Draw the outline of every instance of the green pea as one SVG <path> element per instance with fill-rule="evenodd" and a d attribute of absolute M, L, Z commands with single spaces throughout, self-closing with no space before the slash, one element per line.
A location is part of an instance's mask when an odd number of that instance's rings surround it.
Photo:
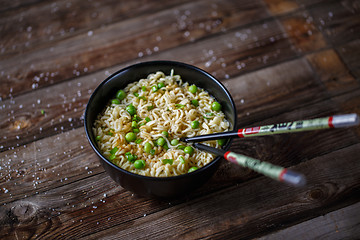
<path fill-rule="evenodd" d="M 200 124 L 199 125 L 199 121 L 195 121 L 197 120 L 191 122 L 191 127 L 194 129 L 198 128 Z"/>
<path fill-rule="evenodd" d="M 188 170 L 188 173 L 193 172 L 199 169 L 197 168 L 199 167 L 194 167 L 196 166 L 192 167 Z"/>
<path fill-rule="evenodd" d="M 138 126 L 137 122 L 136 121 L 132 121 L 131 127 L 133 128 L 137 128 Z"/>
<path fill-rule="evenodd" d="M 179 157 L 180 163 L 184 164 L 185 162 L 185 160 L 183 156 L 181 156 Z"/>
<path fill-rule="evenodd" d="M 221 146 L 225 145 L 225 144 L 227 141 L 227 139 L 219 139 L 218 138 L 217 143 Z"/>
<path fill-rule="evenodd" d="M 190 146 L 188 146 L 184 148 L 184 152 L 190 155 L 192 155 L 194 153 L 194 149 Z"/>
<path fill-rule="evenodd" d="M 150 153 L 151 149 L 152 149 L 152 145 L 148 142 L 146 142 L 144 146 L 144 150 L 146 153 Z"/>
<path fill-rule="evenodd" d="M 96 136 L 96 141 L 100 141 L 101 137 L 102 136 L 97 135 L 99 136 Z"/>
<path fill-rule="evenodd" d="M 197 89 L 196 85 L 193 85 L 189 86 L 189 92 L 193 93 L 194 95 L 197 91 Z"/>
<path fill-rule="evenodd" d="M 155 150 L 153 149 L 151 149 L 150 152 L 151 155 L 154 155 L 155 154 Z"/>
<path fill-rule="evenodd" d="M 137 169 L 143 169 L 145 166 L 145 161 L 143 160 L 136 160 L 134 163 L 134 167 Z"/>
<path fill-rule="evenodd" d="M 126 107 L 126 111 L 132 116 L 136 114 L 136 108 L 131 104 Z"/>
<path fill-rule="evenodd" d="M 198 100 L 194 100 L 196 99 L 192 100 L 191 99 L 191 103 L 196 107 L 200 105 L 199 104 Z"/>
<path fill-rule="evenodd" d="M 174 146 L 175 146 L 179 144 L 179 140 L 175 139 L 174 139 L 171 141 L 171 145 Z"/>
<path fill-rule="evenodd" d="M 165 142 L 166 142 L 164 138 L 160 137 L 157 141 L 157 145 L 162 146 L 164 146 Z"/>
<path fill-rule="evenodd" d="M 112 99 L 111 102 L 113 104 L 120 104 L 120 103 L 119 99 Z"/>
<path fill-rule="evenodd" d="M 146 91 L 147 90 L 146 86 L 142 86 L 141 89 L 142 87 L 142 91 Z"/>
<path fill-rule="evenodd" d="M 217 111 L 216 112 L 220 111 L 222 107 L 220 103 L 216 102 L 213 102 L 211 107 L 213 111 Z"/>
<path fill-rule="evenodd" d="M 165 135 L 163 136 L 168 137 L 169 135 L 170 134 L 166 131 L 162 131 L 162 135 Z"/>
<path fill-rule="evenodd" d="M 154 92 L 158 91 L 158 86 L 156 85 L 155 84 L 152 88 L 153 93 Z"/>
<path fill-rule="evenodd" d="M 165 87 L 165 86 L 164 82 L 159 82 L 161 83 L 157 83 L 159 84 L 157 85 L 159 89 L 160 89 L 164 87 Z"/>
<path fill-rule="evenodd" d="M 116 98 L 120 99 L 118 100 L 123 100 L 126 96 L 126 95 L 125 91 L 121 90 L 119 90 L 116 94 Z"/>
<path fill-rule="evenodd" d="M 136 140 L 136 134 L 132 132 L 130 132 L 126 134 L 125 137 L 126 141 L 131 142 Z"/>

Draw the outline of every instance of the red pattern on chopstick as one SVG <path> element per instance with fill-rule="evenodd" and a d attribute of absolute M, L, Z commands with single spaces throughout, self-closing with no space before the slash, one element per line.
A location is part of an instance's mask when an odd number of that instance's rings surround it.
<path fill-rule="evenodd" d="M 240 138 L 244 138 L 245 136 L 259 133 L 261 128 L 260 126 L 256 127 L 252 127 L 250 128 L 240 129 L 238 131 L 238 135 Z"/>
<path fill-rule="evenodd" d="M 333 121 L 333 116 L 329 117 L 328 121 L 328 125 L 330 128 L 334 128 Z"/>
<path fill-rule="evenodd" d="M 285 167 L 279 175 L 279 180 L 281 181 L 285 180 L 283 178 L 285 174 L 287 171 L 287 170 Z"/>

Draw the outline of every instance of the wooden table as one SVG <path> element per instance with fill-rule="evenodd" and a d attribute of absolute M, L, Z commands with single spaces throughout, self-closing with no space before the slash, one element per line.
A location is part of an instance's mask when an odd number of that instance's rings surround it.
<path fill-rule="evenodd" d="M 2 0 L 0 6 L 0 129 L 0 239 L 237 239 L 354 239 L 360 236 L 360 138 L 360 127 L 241 139 L 234 140 L 231 150 L 304 173 L 309 183 L 304 188 L 295 188 L 272 180 L 223 160 L 219 169 L 207 184 L 182 199 L 167 201 L 139 197 L 117 185 L 104 171 L 86 139 L 83 124 L 83 113 L 91 93 L 110 74 L 134 63 L 162 59 L 179 61 L 195 65 L 214 75 L 228 88 L 236 102 L 239 128 L 347 113 L 360 113 L 360 1 L 342 0 L 262 0 L 144 1 L 26 0 L 22 1 Z"/>

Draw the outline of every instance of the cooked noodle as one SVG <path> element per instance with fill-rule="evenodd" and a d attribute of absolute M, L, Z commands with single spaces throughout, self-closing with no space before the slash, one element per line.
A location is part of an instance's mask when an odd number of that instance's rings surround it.
<path fill-rule="evenodd" d="M 157 177 L 168 177 L 187 173 L 190 168 L 195 166 L 200 168 L 214 160 L 214 155 L 195 149 L 193 154 L 186 153 L 181 149 L 187 144 L 180 142 L 175 146 L 171 146 L 171 140 L 180 138 L 226 131 L 230 128 L 223 111 L 213 111 L 211 106 L 215 99 L 202 89 L 198 88 L 195 94 L 190 92 L 188 82 L 184 83 L 179 75 L 173 75 L 173 71 L 168 77 L 162 72 L 156 72 L 141 80 L 131 83 L 124 89 L 126 96 L 120 103 L 109 103 L 103 112 L 99 114 L 94 124 L 93 130 L 98 142 L 99 147 L 104 156 L 123 169 L 141 175 Z M 139 131 L 136 135 L 137 141 L 128 142 L 125 138 L 126 134 L 133 131 L 132 123 L 134 119 L 125 108 L 131 103 L 136 109 L 137 121 Z M 127 153 L 145 161 L 145 167 L 141 169 L 135 168 L 134 163 L 128 160 Z M 144 151 L 145 143 L 150 143 L 153 149 L 151 154 Z M 153 86 L 162 82 L 166 86 L 156 91 L 152 91 Z M 161 136 L 167 143 L 163 146 L 157 146 L 156 142 Z M 209 141 L 205 143 L 214 147 L 220 147 L 217 141 Z M 191 127 L 191 122 L 196 120 L 201 124 L 195 129 Z M 192 105 L 191 100 L 198 100 L 198 106 Z M 168 131 L 168 137 L 164 136 L 163 131 Z M 173 160 L 167 163 L 165 159 Z"/>

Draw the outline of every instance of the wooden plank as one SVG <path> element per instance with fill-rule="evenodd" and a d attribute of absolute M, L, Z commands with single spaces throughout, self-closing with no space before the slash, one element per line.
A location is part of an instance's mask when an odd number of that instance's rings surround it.
<path fill-rule="evenodd" d="M 321 83 L 316 80 L 312 69 L 308 62 L 303 57 L 295 60 L 286 62 L 254 72 L 249 73 L 223 82 L 234 97 L 236 103 L 238 115 L 238 127 L 242 128 L 254 122 L 258 122 L 272 116 L 277 115 L 285 111 L 290 111 L 308 104 L 314 101 L 318 101 L 329 97 Z M 265 113 L 269 114 L 265 118 L 261 116 Z"/>
<path fill-rule="evenodd" d="M 272 14 L 273 15 L 278 15 L 288 13 L 299 9 L 299 7 L 298 3 L 294 0 L 264 0 L 265 3 L 267 7 Z"/>
<path fill-rule="evenodd" d="M 100 197 L 104 194 L 110 195 L 106 189 L 114 189 L 114 183 L 107 177 L 105 173 L 96 172 L 100 174 L 95 174 L 91 173 L 90 178 L 84 177 L 89 171 L 86 171 L 84 165 L 78 163 L 85 160 L 91 162 L 92 157 L 90 157 L 94 155 L 88 148 L 84 148 L 84 154 L 78 155 L 73 153 L 76 151 L 70 149 L 68 153 L 74 159 L 71 161 L 66 161 L 61 167 L 57 167 L 59 164 L 57 159 L 59 158 L 61 163 L 68 158 L 65 153 L 63 157 L 56 156 L 54 160 L 50 165 L 52 164 L 54 169 L 56 169 L 55 173 L 47 172 L 42 171 L 41 169 L 46 168 L 52 169 L 52 167 L 47 165 L 46 157 L 48 156 L 47 152 L 54 148 L 48 146 L 52 143 L 51 139 L 47 139 L 43 140 L 33 144 L 39 146 L 37 151 L 32 152 L 37 155 L 35 163 L 37 167 L 32 170 L 22 173 L 20 170 L 19 174 L 24 174 L 31 178 L 32 174 L 40 176 L 39 183 L 41 185 L 36 185 L 39 191 L 35 195 L 31 195 L 31 192 L 34 193 L 34 188 L 30 183 L 28 186 L 21 184 L 15 185 L 16 181 L 15 180 L 16 175 L 18 172 L 16 167 L 27 165 L 21 163 L 21 158 L 17 157 L 13 157 L 9 152 L 6 153 L 8 157 L 13 158 L 11 167 L 10 165 L 8 169 L 11 169 L 13 175 L 12 179 L 6 179 L 5 183 L 13 187 L 9 187 L 6 185 L 1 184 L 1 189 L 6 189 L 9 197 L 5 201 L 13 201 L 17 199 L 17 198 L 21 199 L 30 197 L 30 198 L 34 197 L 36 199 L 40 198 L 40 199 L 41 204 L 45 204 L 41 202 L 41 201 L 48 202 L 53 205 L 52 209 L 56 209 L 56 210 L 44 209 L 51 212 L 44 215 L 47 216 L 52 216 L 51 220 L 56 216 L 59 211 L 63 217 L 62 210 L 56 208 L 57 204 L 53 204 L 55 200 L 48 201 L 50 200 L 46 197 L 49 195 L 48 191 L 53 191 L 52 198 L 61 200 L 62 195 L 65 199 L 74 198 L 73 200 L 64 202 L 62 204 L 66 203 L 66 207 L 78 204 L 78 200 L 79 192 L 75 193 L 70 192 L 78 190 L 82 188 L 78 186 L 74 186 L 71 184 L 83 184 L 83 181 L 90 182 L 87 185 L 88 189 L 93 185 L 95 180 L 90 179 L 95 176 L 100 178 L 105 180 L 104 181 L 100 181 L 98 186 L 94 189 L 91 187 L 92 194 L 96 195 L 95 200 L 90 196 L 87 203 L 91 202 L 102 203 L 99 199 L 103 199 Z M 245 180 L 255 176 L 246 170 L 241 172 L 236 172 L 236 170 L 229 165 L 223 170 L 219 169 L 219 171 L 222 171 L 222 178 L 210 181 L 210 186 L 205 186 L 192 196 L 199 196 L 205 193 L 210 191 L 214 191 L 214 189 L 221 189 L 225 186 L 229 186 L 229 181 L 235 183 L 240 183 Z M 73 147 L 74 149 L 79 148 L 79 144 L 81 147 L 86 141 L 84 137 L 78 136 L 72 134 L 77 134 L 78 130 L 77 130 L 62 134 L 53 138 L 53 140 L 57 139 L 57 141 L 62 142 L 69 141 L 66 139 L 81 139 L 78 144 L 75 143 Z M 108 215 L 100 217 L 95 215 L 91 222 L 91 226 L 96 227 L 100 219 L 107 224 L 103 227 L 106 228 L 108 227 L 107 222 L 113 219 L 112 226 L 122 221 L 116 221 L 115 216 L 109 215 L 112 216 L 110 220 L 108 220 Z M 59 220 L 55 217 L 54 221 L 61 221 L 59 222 L 68 221 L 79 221 L 78 225 L 83 223 L 83 219 L 79 217 L 79 212 L 72 209 L 68 212 L 74 212 L 77 216 L 72 215 L 69 218 L 65 213 L 65 220 Z M 258 146 L 268 144 L 270 148 L 266 151 L 263 152 L 264 155 L 272 153 L 275 151 L 271 144 L 273 141 L 265 142 L 261 140 L 258 142 L 252 142 L 255 144 L 249 144 L 242 147 L 249 146 L 250 150 L 252 146 Z M 49 220 L 44 221 L 45 216 L 38 219 L 41 222 L 31 223 L 39 226 L 38 230 L 41 232 L 47 226 L 52 222 L 47 221 Z M 25 156 L 27 160 L 29 158 L 31 163 L 30 155 L 24 154 L 27 150 L 33 148 L 33 145 L 29 145 L 26 150 L 20 148 L 15 150 L 15 155 L 20 156 Z M 288 146 L 297 145 L 292 141 L 287 141 L 290 139 L 286 138 L 278 143 L 277 146 Z M 78 234 L 84 230 L 77 225 L 73 228 L 67 227 L 71 232 L 63 234 Z M 147 209 L 139 209 L 135 214 L 137 218 L 142 217 L 143 214 L 147 214 L 154 211 Z M 98 208 L 97 204 L 89 206 L 85 204 L 86 212 L 91 211 L 93 207 Z M 335 141 L 343 142 L 341 138 L 333 137 L 325 137 L 324 139 L 332 140 L 337 139 Z M 116 206 L 116 209 L 112 209 L 104 212 L 107 213 L 118 212 L 118 206 Z M 65 190 L 61 188 L 64 184 L 74 190 Z M 303 139 L 310 144 L 313 141 L 317 142 L 316 138 L 311 140 Z M 64 229 L 60 229 L 56 234 L 60 237 Z M 331 144 L 325 142 L 324 145 L 330 147 L 334 145 L 334 143 L 329 143 Z M 119 189 L 114 190 L 116 196 L 119 192 L 117 191 L 123 192 L 120 187 Z M 299 154 L 303 153 L 305 151 L 300 151 L 293 155 L 291 154 L 287 156 L 293 156 Z M 50 184 L 46 184 L 48 181 L 57 180 L 57 182 Z M 25 197 L 23 194 L 27 192 L 30 191 L 29 196 Z M 217 188 L 216 183 L 220 183 L 223 187 Z M 318 149 L 319 145 L 313 145 L 313 148 Z M 274 163 L 279 161 L 273 158 L 271 159 Z M 6 204 L 10 209 L 13 205 Z M 323 104 L 324 103 L 319 103 L 320 109 Z M 21 187 L 21 191 L 16 189 L 17 187 Z M 95 194 L 101 189 L 100 193 L 97 195 Z M 134 207 L 131 204 L 128 209 Z M 218 173 L 215 177 L 221 176 Z M 22 182 L 21 179 L 16 179 L 20 182 Z M 354 94 L 354 96 L 359 96 L 359 94 Z M 63 151 L 63 149 L 59 149 L 59 152 Z M 90 167 L 90 172 L 94 170 Z M 94 162 L 95 166 L 97 161 L 96 162 L 94 158 Z M 80 178 L 75 175 L 79 175 L 80 171 Z M 318 109 L 317 106 L 314 106 L 315 109 Z M 226 174 L 229 177 L 226 180 Z M 53 189 L 57 187 L 61 189 Z M 133 202 L 133 200 L 129 200 L 129 202 Z M 51 208 L 48 204 L 47 208 Z M 74 218 L 77 220 L 69 220 Z M 36 172 L 38 166 L 39 170 Z M 119 197 L 114 196 L 115 199 Z M 61 137 L 58 140 L 57 137 Z M 299 140 L 300 143 L 303 140 Z M 6 167 L 1 169 L 7 169 Z M 65 180 L 62 183 L 61 180 Z M 18 194 L 14 194 L 18 191 Z M 34 177 L 32 178 L 36 181 Z M 29 204 L 32 206 L 34 204 Z M 306 154 L 303 155 L 306 157 Z M 29 233 L 25 231 L 25 233 Z"/>
<path fill-rule="evenodd" d="M 328 0 L 264 0 L 265 3 L 271 14 L 276 16 L 288 14 L 292 14 L 294 12 L 298 10 L 307 8 L 311 8 L 320 4 L 326 4 L 330 1 Z"/>
<path fill-rule="evenodd" d="M 288 16 L 281 17 L 281 21 L 284 27 L 284 28 L 297 51 L 300 53 L 305 53 L 318 50 L 326 47 L 327 45 L 326 41 L 323 36 L 323 35 L 317 28 L 313 20 L 313 17 L 306 11 L 300 11 L 302 12 L 297 12 Z"/>
<path fill-rule="evenodd" d="M 323 216 L 320 216 L 311 220 L 295 225 L 275 233 L 259 238 L 257 239 L 261 240 L 278 239 L 278 240 L 287 239 L 291 236 L 291 238 L 296 239 L 351 239 L 357 236 L 360 236 L 360 227 L 359 229 L 360 221 L 359 215 L 360 213 L 360 202 L 352 205 L 329 213 Z"/>
<path fill-rule="evenodd" d="M 333 49 L 330 49 L 308 55 L 307 58 L 322 82 L 325 86 L 328 93 L 331 93 L 331 95 L 336 95 L 342 92 L 351 90 L 360 86 L 358 81 L 350 74 L 348 69 L 342 61 L 338 55 Z"/>
<path fill-rule="evenodd" d="M 21 199 L 36 192 L 43 192 L 56 187 L 86 178 L 90 175 L 104 172 L 86 140 L 83 128 L 74 130 L 50 137 L 13 149 L 0 153 L 1 165 L 1 171 L 0 188 L 6 191 L 8 197 L 1 200 L 5 202 Z M 294 134 L 289 136 L 272 136 L 249 139 L 238 139 L 234 141 L 231 150 L 263 160 L 288 167 L 318 156 L 346 147 L 359 142 L 359 138 L 354 133 L 356 129 L 338 130 Z M 336 97 L 337 104 L 327 105 L 328 99 L 306 106 L 289 111 L 281 115 L 276 115 L 271 118 L 267 110 L 262 115 L 269 117 L 264 121 L 256 122 L 256 124 L 267 124 L 285 121 L 298 120 L 295 115 L 305 117 L 304 112 L 310 117 L 327 114 L 338 110 L 335 109 L 344 102 L 348 102 L 345 106 L 350 106 L 352 102 L 356 108 L 360 97 L 359 90 L 351 95 L 348 94 Z M 199 191 L 199 195 L 241 181 L 247 180 L 257 176 L 251 171 L 225 162 L 216 174 L 209 186 Z M 69 141 L 72 145 L 64 144 Z M 356 128 L 359 133 L 360 128 Z"/>
<path fill-rule="evenodd" d="M 26 197 L 22 200 L 17 201 L 1 205 L 0 210 L 0 235 L 1 239 L 27 238 L 76 238 L 93 232 L 95 228 L 99 230 L 108 228 L 122 222 L 131 222 L 135 219 L 143 217 L 145 213 L 149 214 L 172 206 L 167 203 L 144 199 L 136 197 L 115 184 L 105 173 L 101 174 L 96 174 L 71 184 L 63 184 L 59 187 L 51 188 L 47 191 Z"/>
<path fill-rule="evenodd" d="M 230 150 L 262 160 L 271 162 L 275 164 L 287 167 L 308 161 L 308 160 L 360 142 L 360 127 L 353 127 L 348 129 L 314 131 L 301 133 L 276 135 L 252 138 L 238 139 L 234 139 Z M 276 114 L 263 120 L 260 118 L 255 117 L 252 123 L 246 126 L 248 127 L 266 125 L 275 123 L 286 122 L 297 120 L 328 116 L 335 114 L 348 113 L 356 113 L 360 115 L 359 102 L 360 91 L 358 90 L 350 94 L 349 93 L 337 96 L 331 99 L 318 102 L 281 113 Z M 219 169 L 211 180 L 212 187 L 219 188 L 245 181 L 258 175 L 251 171 L 224 161 Z"/>
<path fill-rule="evenodd" d="M 360 167 L 355 156 L 360 146 L 356 145 L 339 151 L 328 156 L 319 157 L 297 167 L 298 171 L 306 172 L 309 181 L 312 187 L 301 189 L 286 186 L 264 178 L 259 178 L 253 181 L 237 185 L 214 195 L 209 195 L 180 204 L 164 210 L 145 215 L 130 222 L 119 222 L 116 226 L 85 237 L 95 239 L 105 238 L 110 239 L 128 238 L 145 239 L 153 238 L 192 239 L 196 238 L 227 239 L 234 239 L 256 237 L 261 233 L 281 228 L 324 214 L 337 208 L 351 204 L 359 200 L 358 190 L 360 184 L 353 184 L 359 181 L 358 172 Z M 344 167 L 344 158 L 349 165 Z M 312 168 L 321 169 L 320 173 Z M 342 167 L 346 171 L 339 171 Z"/>
<path fill-rule="evenodd" d="M 229 0 L 225 1 L 213 0 L 212 2 L 206 1 L 201 1 L 183 5 L 175 9 L 168 9 L 119 22 L 73 36 L 54 45 L 33 51 L 28 52 L 12 58 L 0 61 L 0 70 L 3 74 L 1 78 L 3 86 L 0 90 L 0 96 L 5 99 L 10 95 L 14 96 L 44 86 L 99 70 L 141 57 L 169 49 L 204 38 L 216 33 L 218 34 L 224 31 L 249 24 L 254 20 L 258 21 L 259 16 L 265 19 L 268 15 L 260 0 L 254 1 L 248 0 L 240 4 Z M 269 29 L 264 33 L 279 35 L 279 28 Z M 287 39 L 281 39 L 270 45 L 277 47 L 279 41 Z M 253 40 L 247 40 L 248 45 Z M 229 41 L 227 48 L 233 42 Z M 174 59 L 179 59 L 179 54 Z M 264 47 L 264 51 L 270 50 Z M 202 50 L 208 46 L 203 46 Z"/>
<path fill-rule="evenodd" d="M 346 64 L 351 74 L 352 74 L 358 79 L 360 79 L 360 62 L 359 58 L 360 54 L 360 40 L 358 39 L 341 46 L 337 48 L 337 49 L 343 60 Z"/>
<path fill-rule="evenodd" d="M 42 138 L 83 126 L 82 116 L 91 93 L 96 87 L 102 81 L 107 77 L 103 72 L 99 72 L 90 76 L 86 76 L 78 79 L 27 93 L 16 98 L 3 101 L 0 107 L 2 113 L 0 116 L 0 126 L 1 130 L 4 134 L 0 141 L 0 150 L 3 151 L 9 148 L 17 147 Z M 116 71 L 113 68 L 112 72 Z"/>
<path fill-rule="evenodd" d="M 324 4 L 328 3 L 334 0 L 296 0 L 296 1 L 300 6 L 305 7 L 312 7 L 312 6 L 317 4 L 324 3 Z"/>
<path fill-rule="evenodd" d="M 359 116 L 360 114 L 360 100 L 359 98 L 360 94 L 358 91 L 354 91 L 354 92 L 347 94 L 344 96 L 339 96 L 333 99 L 336 104 L 340 106 L 343 111 L 343 112 L 347 112 L 349 113 L 353 112 L 358 114 Z M 360 127 L 354 127 L 354 131 L 360 139 Z"/>
<path fill-rule="evenodd" d="M 360 114 L 360 84 L 358 77 L 358 32 L 350 32 L 357 29 L 358 1 L 290 0 L 245 0 L 243 6 L 236 1 L 204 0 L 192 2 L 178 0 L 170 3 L 148 2 L 134 1 L 124 6 L 135 9 L 117 17 L 114 8 L 122 6 L 111 7 L 111 0 L 99 5 L 100 12 L 114 12 L 91 21 L 94 7 L 81 9 L 87 3 L 76 0 L 69 2 L 25 0 L 22 4 L 0 12 L 0 36 L 5 23 L 1 19 L 21 19 L 21 12 L 27 16 L 25 22 L 38 23 L 42 12 L 51 22 L 42 21 L 39 26 L 31 25 L 31 32 L 36 33 L 42 26 L 56 24 L 56 37 L 50 41 L 45 34 L 31 37 L 26 48 L 26 39 L 12 37 L 17 35 L 27 37 L 27 25 L 25 35 L 17 31 L 17 24 L 13 24 L 14 32 L 4 43 L 9 44 L 19 41 L 18 48 L 3 48 L 0 43 L 0 77 L 0 132 L 0 239 L 156 239 L 240 239 L 296 237 L 304 238 L 313 232 L 315 237 L 332 238 L 348 238 L 359 235 L 357 215 L 360 209 L 360 183 L 358 155 L 360 148 L 360 127 L 240 139 L 234 140 L 231 150 L 287 167 L 305 174 L 309 183 L 301 189 L 287 186 L 225 161 L 207 184 L 185 197 L 169 202 L 137 197 L 116 184 L 104 171 L 88 143 L 84 133 L 82 117 L 86 102 L 94 88 L 110 73 L 138 61 L 165 59 L 187 62 L 202 68 L 213 74 L 228 87 L 236 102 L 239 120 L 238 127 L 246 127 L 353 112 Z M 58 18 L 70 3 L 74 9 L 84 10 L 77 17 L 65 19 L 59 23 Z M 70 29 L 75 18 L 78 28 L 67 32 L 62 30 Z M 7 65 L 6 61 L 16 64 L 22 71 Z M 1 49 L 9 50 L 7 59 L 1 53 Z M 122 53 L 111 55 L 113 49 L 119 49 Z M 51 17 L 45 9 L 55 12 Z M 324 25 L 322 17 L 329 16 Z"/>
<path fill-rule="evenodd" d="M 88 99 L 92 91 L 106 76 L 102 71 L 98 73 L 76 79 L 70 82 L 59 84 L 45 89 L 41 89 L 18 97 L 13 100 L 7 100 L 0 106 L 3 113 L 0 117 L 0 126 L 4 136 L 0 140 L 0 152 L 15 146 L 20 146 L 34 140 L 34 134 L 39 139 L 69 130 L 81 126 L 83 123 L 81 118 Z M 321 83 L 314 82 L 312 69 L 304 59 L 298 59 L 224 81 L 225 86 L 229 89 L 233 96 L 238 110 L 239 127 L 243 127 L 249 124 L 265 120 L 271 116 L 280 114 L 287 109 L 293 109 L 315 101 L 320 101 L 331 96 L 327 93 Z M 351 79 L 346 75 L 337 74 L 333 70 L 331 77 L 335 77 L 340 84 L 336 85 L 334 94 L 359 87 L 358 83 Z M 335 57 L 331 54 L 330 56 L 326 53 L 311 55 L 314 61 L 320 61 L 324 55 L 329 56 L 329 61 L 333 61 L 339 71 L 343 69 L 337 60 L 331 60 Z M 314 62 L 313 66 L 320 75 L 329 70 L 322 65 Z M 106 73 L 114 72 L 126 65 L 122 65 L 107 70 Z M 325 85 L 328 77 L 322 77 Z M 264 116 L 265 108 L 268 115 Z M 346 82 L 350 84 L 341 85 Z M 52 92 L 59 94 L 48 94 Z M 288 72 L 287 69 L 294 69 Z M 160 54 L 160 59 L 164 55 Z M 207 64 L 203 62 L 198 64 Z M 45 111 L 43 115 L 41 110 Z"/>
<path fill-rule="evenodd" d="M 10 151 L 2 152 L 0 155 L 1 162 L 0 183 L 1 188 L 5 194 L 0 200 L 0 204 L 20 199 L 64 185 L 81 179 L 85 179 L 89 176 L 104 172 L 99 161 L 88 143 L 83 128 L 78 129 L 70 131 L 37 141 L 20 147 Z"/>
<path fill-rule="evenodd" d="M 44 0 L 2 0 L 1 3 L 0 7 L 0 11 L 4 13 L 5 11 L 5 13 L 13 9 L 23 7 L 27 7 L 33 4 L 35 4 Z"/>
<path fill-rule="evenodd" d="M 348 1 L 345 0 L 341 1 L 332 1 L 328 3 L 320 5 L 314 8 L 308 9 L 318 29 L 320 29 L 327 37 L 330 42 L 336 45 L 342 44 L 359 38 L 360 27 L 360 23 L 358 2 L 356 0 L 352 0 Z"/>
<path fill-rule="evenodd" d="M 57 44 L 61 40 L 86 32 L 111 24 L 131 18 L 156 12 L 182 4 L 184 4 L 189 1 L 180 0 L 160 3 L 157 1 L 136 0 L 127 3 L 111 0 L 106 0 L 101 2 L 85 1 L 75 0 L 70 2 L 58 1 L 49 1 L 31 5 L 31 1 L 25 4 L 27 8 L 22 8 L 4 12 L 0 17 L 1 26 L 0 31 L 1 38 L 0 43 L 1 49 L 0 59 L 7 59 L 12 56 L 19 55 L 38 48 L 48 48 Z M 11 1 L 13 5 L 22 6 L 19 2 L 15 1 Z M 15 34 L 18 37 L 14 38 Z"/>
<path fill-rule="evenodd" d="M 117 238 L 128 237 L 136 238 L 169 237 L 186 239 L 200 237 L 220 238 L 256 237 L 258 233 L 277 230 L 312 218 L 353 203 L 359 200 L 358 189 L 359 177 L 357 173 L 360 169 L 356 154 L 360 149 L 360 145 L 356 144 L 320 157 L 314 158 L 297 166 L 296 170 L 305 173 L 308 179 L 309 187 L 299 189 L 284 185 L 264 177 L 257 178 L 247 182 L 240 182 L 234 186 L 224 189 L 213 194 L 207 194 L 197 198 L 191 197 L 186 201 L 182 200 L 168 203 L 150 199 L 138 198 L 123 190 L 107 177 L 105 173 L 91 174 L 88 178 L 52 187 L 37 194 L 25 197 L 18 201 L 11 200 L 0 207 L 2 235 L 8 232 L 10 238 L 16 235 L 21 236 L 37 235 L 46 238 L 52 237 L 57 238 L 64 237 L 75 238 L 86 237 L 93 232 L 93 228 L 104 231 L 97 232 L 92 238 L 109 237 Z M 27 215 L 23 215 L 21 209 L 34 209 Z M 9 216 L 16 216 L 16 218 L 9 219 Z M 251 231 L 254 227 L 258 231 Z M 187 227 L 190 222 L 191 228 Z M 267 223 L 271 220 L 272 224 Z"/>
<path fill-rule="evenodd" d="M 80 126 L 82 123 L 80 118 L 90 94 L 106 75 L 122 68 L 126 65 L 122 64 L 97 73 L 77 78 L 67 83 L 63 83 L 28 93 L 13 99 L 8 99 L 2 102 L 1 109 L 3 113 L 0 117 L 0 125 L 5 137 L 0 140 L 0 151 L 23 144 L 32 140 L 34 133 L 40 138 Z M 281 27 L 277 22 L 272 20 L 267 23 L 265 30 L 262 24 L 254 25 L 253 30 L 247 28 L 231 31 L 223 35 L 220 39 L 227 39 L 227 41 L 220 41 L 217 37 L 201 41 L 168 51 L 161 52 L 154 56 L 142 57 L 142 61 L 165 59 L 191 63 L 215 75 L 220 79 L 235 76 L 244 72 L 252 71 L 262 67 L 271 65 L 293 57 L 295 53 L 290 49 L 288 40 L 282 37 Z M 311 73 L 308 67 L 300 76 L 311 78 Z M 284 68 L 275 71 L 275 77 L 285 74 L 280 71 L 287 70 L 285 66 Z M 267 40 L 273 36 L 280 36 L 276 41 Z M 264 85 L 263 92 L 272 88 Z M 137 61 L 126 62 L 127 66 Z M 45 110 L 45 115 L 41 114 L 41 110 Z M 254 39 L 255 35 L 262 38 Z M 266 45 L 256 44 L 260 42 Z M 312 84 L 308 80 L 306 84 Z M 291 74 L 286 77 L 293 77 Z M 285 90 L 288 95 L 289 90 Z M 52 92 L 58 94 L 48 94 Z M 300 86 L 304 86 L 301 82 Z"/>

